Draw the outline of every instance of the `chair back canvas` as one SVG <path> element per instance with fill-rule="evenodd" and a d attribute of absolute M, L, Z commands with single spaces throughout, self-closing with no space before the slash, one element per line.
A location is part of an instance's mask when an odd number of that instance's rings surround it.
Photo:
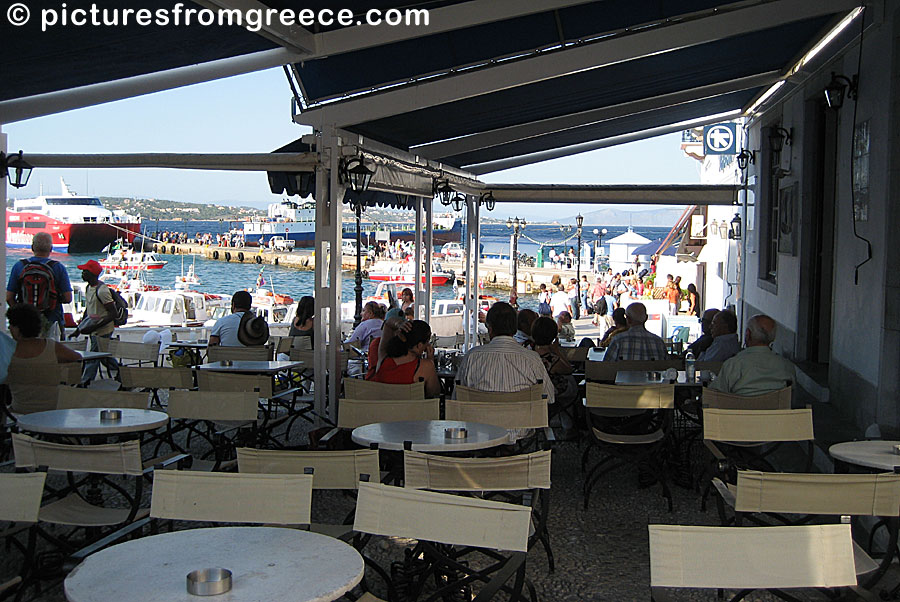
<path fill-rule="evenodd" d="M 805 441 L 814 439 L 812 413 L 810 408 L 791 410 L 736 410 L 705 408 L 703 412 L 704 439 L 715 441 L 732 442 L 749 442 Z"/>
<path fill-rule="evenodd" d="M 586 407 L 593 408 L 633 409 L 646 410 L 674 409 L 674 385 L 668 384 L 637 386 L 608 385 L 592 382 L 586 382 Z"/>
<path fill-rule="evenodd" d="M 703 388 L 702 401 L 704 407 L 723 409 L 768 410 L 791 409 L 792 388 L 790 386 L 782 389 L 757 396 L 745 396 L 726 393 L 707 388 Z"/>
<path fill-rule="evenodd" d="M 154 343 L 124 342 L 117 340 L 112 348 L 112 354 L 117 359 L 157 363 L 159 358 L 160 343 Z"/>
<path fill-rule="evenodd" d="M 543 399 L 528 401 L 475 401 L 445 400 L 445 414 L 447 420 L 465 421 L 493 425 L 508 429 L 531 428 L 540 428 L 547 427 L 549 423 L 548 412 L 548 403 Z"/>
<path fill-rule="evenodd" d="M 188 389 L 193 388 L 193 373 L 191 369 L 185 368 L 153 367 L 122 366 L 119 373 L 121 378 L 122 386 L 129 389 L 137 388 L 160 389 Z"/>
<path fill-rule="evenodd" d="M 34 473 L 0 473 L 0 521 L 21 522 L 33 523 L 37 522 L 40 509 L 44 486 L 47 474 L 42 472 Z"/>
<path fill-rule="evenodd" d="M 407 488 L 443 491 L 513 491 L 531 489 L 550 489 L 551 452 L 548 450 L 514 456 L 495 458 L 463 458 L 440 456 L 412 451 L 404 451 L 404 484 Z"/>
<path fill-rule="evenodd" d="M 135 440 L 121 443 L 94 445 L 69 445 L 38 440 L 23 434 L 12 434 L 16 467 L 34 469 L 41 467 L 64 471 L 104 474 L 133 475 L 142 475 L 143 469 L 139 442 Z"/>
<path fill-rule="evenodd" d="M 208 347 L 207 352 L 207 357 L 209 362 L 217 362 L 226 360 L 239 361 L 268 361 L 272 359 L 272 350 L 268 346 L 248 347 L 234 347 L 228 346 L 217 345 Z"/>
<path fill-rule="evenodd" d="M 354 525 L 354 531 L 378 535 L 417 539 L 441 543 L 511 551 L 527 551 L 529 530 L 531 522 L 531 509 L 524 506 L 460 496 L 370 483 L 360 483 Z"/>
<path fill-rule="evenodd" d="M 223 373 L 202 370 L 198 372 L 198 386 L 201 391 L 244 392 L 256 392 L 259 398 L 270 398 L 273 394 L 272 381 L 271 377 L 263 375 Z"/>
<path fill-rule="evenodd" d="M 112 391 L 95 389 L 77 388 L 62 385 L 58 386 L 57 409 L 102 408 L 148 409 L 150 396 L 147 392 L 133 391 Z"/>
<path fill-rule="evenodd" d="M 417 382 L 409 384 L 395 384 L 383 383 L 354 378 L 345 378 L 344 383 L 345 396 L 352 399 L 390 400 L 425 399 L 425 391 L 424 382 Z"/>
<path fill-rule="evenodd" d="M 811 526 L 743 527 L 711 527 L 660 525 L 649 525 L 651 587 L 744 589 L 837 587 L 857 585 L 850 524 Z"/>
<path fill-rule="evenodd" d="M 80 383 L 82 374 L 82 364 L 78 362 L 55 364 L 40 366 L 30 365 L 26 366 L 20 365 L 10 365 L 8 371 L 7 382 L 42 387 L 54 388 L 58 385 L 76 385 Z M 49 398 L 53 398 L 54 394 L 50 393 Z"/>
<path fill-rule="evenodd" d="M 580 363 L 586 362 L 588 353 L 591 348 L 589 347 L 563 347 L 561 350 L 563 354 L 569 362 Z"/>
<path fill-rule="evenodd" d="M 338 401 L 338 427 L 350 429 L 369 424 L 381 422 L 387 422 L 429 420 L 438 420 L 440 416 L 440 400 L 435 398 L 431 399 L 399 400 L 361 400 L 344 398 Z"/>
<path fill-rule="evenodd" d="M 869 516 L 900 516 L 900 475 L 891 473 L 873 474 L 836 474 L 774 473 L 754 471 L 738 471 L 735 509 L 739 512 L 765 512 L 803 514 Z"/>
<path fill-rule="evenodd" d="M 170 419 L 222 421 L 256 421 L 258 416 L 258 398 L 256 393 L 246 392 L 176 391 L 170 391 L 167 411 Z"/>
<path fill-rule="evenodd" d="M 156 471 L 153 485 L 150 516 L 163 519 L 245 523 L 306 524 L 310 523 L 313 475 L 276 475 L 221 473 L 205 473 L 190 471 L 166 471 Z"/>
<path fill-rule="evenodd" d="M 378 451 L 366 449 L 358 450 L 307 451 L 262 450 L 251 448 L 237 448 L 238 472 L 256 474 L 304 474 L 307 468 L 313 468 L 313 489 L 356 489 L 362 475 L 367 475 L 371 481 L 378 481 L 380 473 Z"/>
<path fill-rule="evenodd" d="M 290 361 L 300 361 L 304 363 L 303 368 L 304 371 L 314 371 L 314 358 L 316 352 L 310 349 L 301 349 L 294 346 L 290 352 Z M 347 370 L 350 358 L 350 352 L 346 351 L 339 351 L 340 363 L 340 367 L 343 372 Z M 298 339 L 309 339 L 309 337 L 295 337 Z"/>
<path fill-rule="evenodd" d="M 461 385 L 457 385 L 454 389 L 454 393 L 457 400 L 466 401 L 496 402 L 540 400 L 545 397 L 542 383 L 537 383 L 515 392 L 497 392 L 483 391 Z"/>

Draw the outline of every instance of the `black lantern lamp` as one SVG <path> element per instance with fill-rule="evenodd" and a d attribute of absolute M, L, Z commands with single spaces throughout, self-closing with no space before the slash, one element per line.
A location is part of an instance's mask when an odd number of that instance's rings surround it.
<path fill-rule="evenodd" d="M 739 168 L 740 169 L 745 171 L 750 164 L 755 164 L 755 152 L 747 149 L 742 149 L 740 153 L 736 156 L 736 160 Z"/>
<path fill-rule="evenodd" d="M 454 199 L 454 194 L 455 192 L 450 185 L 448 180 L 444 179 L 445 180 L 435 180 L 433 186 L 433 191 L 435 195 L 439 197 L 441 204 L 448 207 Z"/>
<path fill-rule="evenodd" d="M 23 153 L 20 149 L 19 154 L 7 155 L 4 153 L 0 153 L 0 162 L 3 166 L 3 170 L 0 173 L 0 177 L 8 177 L 10 185 L 16 188 L 21 188 L 26 186 L 31 174 L 33 168 L 23 157 Z"/>
<path fill-rule="evenodd" d="M 858 76 L 854 74 L 851 78 L 831 72 L 831 79 L 824 89 L 825 100 L 829 108 L 837 110 L 841 108 L 843 104 L 846 89 L 846 97 L 855 101 L 858 97 Z"/>
<path fill-rule="evenodd" d="M 769 146 L 772 152 L 777 153 L 781 152 L 785 143 L 791 146 L 792 140 L 792 127 L 790 130 L 780 127 L 771 128 L 768 136 L 769 142 Z"/>
<path fill-rule="evenodd" d="M 742 233 L 742 224 L 741 219 L 739 214 L 735 214 L 734 218 L 730 221 L 731 228 L 729 234 L 729 238 L 736 240 L 740 240 Z"/>
<path fill-rule="evenodd" d="M 466 195 L 460 193 L 456 193 L 452 198 L 451 202 L 454 211 L 459 212 L 466 206 Z"/>
<path fill-rule="evenodd" d="M 496 203 L 495 199 L 491 191 L 482 194 L 479 199 L 479 203 L 482 203 L 488 211 L 493 211 L 495 207 Z"/>
<path fill-rule="evenodd" d="M 340 172 L 343 183 L 348 184 L 352 191 L 359 193 L 365 192 L 368 188 L 375 172 L 374 168 L 369 168 L 361 157 L 353 157 L 343 162 Z"/>

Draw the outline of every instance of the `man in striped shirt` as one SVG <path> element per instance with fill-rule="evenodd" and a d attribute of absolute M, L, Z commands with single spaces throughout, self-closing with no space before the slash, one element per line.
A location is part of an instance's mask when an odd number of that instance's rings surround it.
<path fill-rule="evenodd" d="M 490 343 L 470 349 L 463 358 L 458 369 L 457 380 L 460 385 L 483 391 L 498 392 L 514 392 L 524 389 L 541 381 L 549 404 L 554 402 L 554 389 L 540 356 L 535 351 L 525 348 L 513 338 L 517 330 L 517 313 L 508 303 L 497 302 L 488 310 L 485 320 L 490 339 Z"/>
<path fill-rule="evenodd" d="M 665 360 L 668 356 L 665 342 L 658 336 L 646 330 L 644 325 L 648 318 L 645 304 L 636 302 L 629 305 L 625 310 L 628 330 L 615 336 L 611 341 L 604 357 L 604 361 L 637 360 Z"/>

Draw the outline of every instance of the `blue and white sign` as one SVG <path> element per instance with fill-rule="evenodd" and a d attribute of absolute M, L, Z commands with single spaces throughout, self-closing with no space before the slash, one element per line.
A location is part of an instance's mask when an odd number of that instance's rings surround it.
<path fill-rule="evenodd" d="M 722 123 L 704 127 L 703 139 L 704 145 L 704 154 L 709 155 L 714 155 L 737 154 L 736 148 L 737 132 L 735 123 Z"/>

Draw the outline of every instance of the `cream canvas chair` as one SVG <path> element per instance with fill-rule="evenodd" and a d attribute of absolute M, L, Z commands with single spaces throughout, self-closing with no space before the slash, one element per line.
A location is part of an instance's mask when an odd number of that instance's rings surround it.
<path fill-rule="evenodd" d="M 683 368 L 683 362 L 678 360 L 643 361 L 637 360 L 624 360 L 620 361 L 586 361 L 585 366 L 585 377 L 587 381 L 614 383 L 618 371 L 665 371 L 669 368 L 679 369 Z"/>
<path fill-rule="evenodd" d="M 307 451 L 263 450 L 248 448 L 238 448 L 237 453 L 238 468 L 240 473 L 261 474 L 311 474 L 313 478 L 312 490 L 334 490 L 355 491 L 361 480 L 379 481 L 380 472 L 378 450 L 359 450 Z M 346 537 L 351 531 L 355 506 L 340 525 L 314 523 L 310 524 L 310 530 L 340 538 Z"/>
<path fill-rule="evenodd" d="M 702 401 L 703 408 L 757 410 L 782 410 L 791 409 L 792 388 L 788 386 L 779 390 L 756 396 L 746 396 L 727 393 L 708 388 L 703 388 Z"/>
<path fill-rule="evenodd" d="M 58 387 L 57 409 L 102 408 L 148 409 L 150 398 L 149 393 L 136 391 L 112 391 L 95 389 L 77 388 L 62 385 Z"/>
<path fill-rule="evenodd" d="M 272 350 L 269 346 L 247 347 L 233 347 L 218 345 L 208 347 L 207 352 L 207 358 L 210 363 L 227 360 L 236 361 L 268 361 L 272 359 Z"/>
<path fill-rule="evenodd" d="M 374 400 L 384 399 L 388 400 L 421 399 L 425 398 L 424 382 L 419 382 L 408 384 L 395 384 L 383 383 L 355 378 L 346 378 L 344 382 L 344 395 L 349 398 L 361 400 L 365 399 Z"/>
<path fill-rule="evenodd" d="M 309 475 L 210 473 L 186 471 L 160 471 L 154 480 L 150 512 L 151 517 L 157 519 L 290 525 L 301 525 L 310 523 L 311 498 L 313 477 Z"/>
<path fill-rule="evenodd" d="M 408 488 L 461 492 L 486 492 L 501 496 L 505 500 L 532 506 L 534 515 L 534 532 L 529 539 L 529 548 L 540 541 L 547 555 L 549 568 L 552 572 L 555 568 L 547 524 L 549 507 L 551 451 L 545 450 L 527 454 L 495 458 L 461 458 L 428 454 L 412 451 L 404 451 L 404 486 Z"/>
<path fill-rule="evenodd" d="M 525 564 L 531 524 L 531 509 L 525 506 L 371 483 L 360 483 L 354 530 L 368 536 L 357 538 L 357 545 L 362 548 L 372 535 L 418 540 L 416 556 L 431 569 L 419 575 L 406 574 L 399 579 L 402 568 L 398 566 L 394 572 L 394 581 L 400 596 L 421 594 L 423 582 L 433 574 L 442 576 L 441 586 L 423 601 L 435 602 L 480 582 L 484 584 L 472 602 L 484 602 L 492 599 L 502 590 L 510 599 L 535 601 L 536 597 L 529 581 L 529 596 L 524 596 L 522 590 L 525 583 Z M 458 559 L 483 550 L 490 560 L 488 569 L 481 570 L 460 564 Z M 367 564 L 373 566 L 374 562 L 367 558 Z M 454 546 L 451 552 L 445 546 Z M 390 599 L 396 599 L 392 590 Z M 515 576 L 512 584 L 506 583 Z"/>
<path fill-rule="evenodd" d="M 674 385 L 620 386 L 586 382 L 585 415 L 590 445 L 586 446 L 582 459 L 582 470 L 585 474 L 583 494 L 584 508 L 588 507 L 591 490 L 602 476 L 621 466 L 634 465 L 656 478 L 660 483 L 670 511 L 673 509 L 666 468 L 662 455 L 671 425 L 674 406 Z M 591 449 L 599 450 L 601 458 L 591 469 L 586 471 Z"/>
<path fill-rule="evenodd" d="M 6 593 L 11 593 L 16 588 L 23 589 L 27 587 L 35 555 L 37 531 L 34 527 L 38 521 L 46 474 L 47 473 L 0 473 L 0 541 L 4 542 L 8 550 L 15 547 L 22 555 L 22 561 L 15 576 L 5 581 L 0 582 L 0 598 Z M 9 523 L 8 527 L 2 527 L 2 523 Z"/>
<path fill-rule="evenodd" d="M 734 513 L 733 521 L 738 527 L 746 521 L 759 525 L 794 525 L 834 520 L 838 517 L 862 516 L 877 517 L 887 526 L 889 538 L 885 554 L 878 563 L 861 547 L 854 542 L 853 546 L 857 577 L 865 589 L 871 589 L 887 571 L 894 557 L 898 539 L 898 517 L 900 513 L 900 475 L 892 473 L 872 474 L 823 474 L 738 471 L 736 486 L 727 486 L 716 478 L 714 484 L 719 493 L 719 503 L 723 524 L 729 522 L 724 508 L 728 506 Z M 872 535 L 868 547 L 872 547 Z"/>
<path fill-rule="evenodd" d="M 159 362 L 160 347 L 159 343 L 150 343 L 124 342 L 120 340 L 116 340 L 111 346 L 110 351 L 117 360 L 120 366 L 127 365 L 134 365 L 141 366 L 146 362 L 158 367 Z"/>
<path fill-rule="evenodd" d="M 24 385 L 37 392 L 37 396 L 42 400 L 46 400 L 46 404 L 35 408 L 34 411 L 47 411 L 56 409 L 56 402 L 58 394 L 57 389 L 60 385 L 69 386 L 76 385 L 81 382 L 82 366 L 81 362 L 74 362 L 54 365 L 42 366 L 20 366 L 10 365 L 6 382 Z"/>
<path fill-rule="evenodd" d="M 381 422 L 417 421 L 422 420 L 440 420 L 440 398 L 424 399 L 405 399 L 393 400 L 340 398 L 338 402 L 338 409 L 337 426 L 320 439 L 320 443 L 326 443 L 330 441 L 342 431 L 351 430 L 360 426 Z"/>
<path fill-rule="evenodd" d="M 159 389 L 191 389 L 195 388 L 193 371 L 189 368 L 147 367 L 122 366 L 119 373 L 123 389 L 144 389 L 152 392 L 153 402 L 157 407 L 163 407 L 159 394 Z"/>
<path fill-rule="evenodd" d="M 657 602 L 669 600 L 665 588 L 727 589 L 739 591 L 731 600 L 743 599 L 750 591 L 762 589 L 777 590 L 792 588 L 829 588 L 852 587 L 857 585 L 850 524 L 832 525 L 769 527 L 714 527 L 659 525 L 649 525 L 651 596 Z M 784 592 L 778 591 L 779 597 L 784 597 Z M 717 599 L 711 592 L 709 599 Z"/>

